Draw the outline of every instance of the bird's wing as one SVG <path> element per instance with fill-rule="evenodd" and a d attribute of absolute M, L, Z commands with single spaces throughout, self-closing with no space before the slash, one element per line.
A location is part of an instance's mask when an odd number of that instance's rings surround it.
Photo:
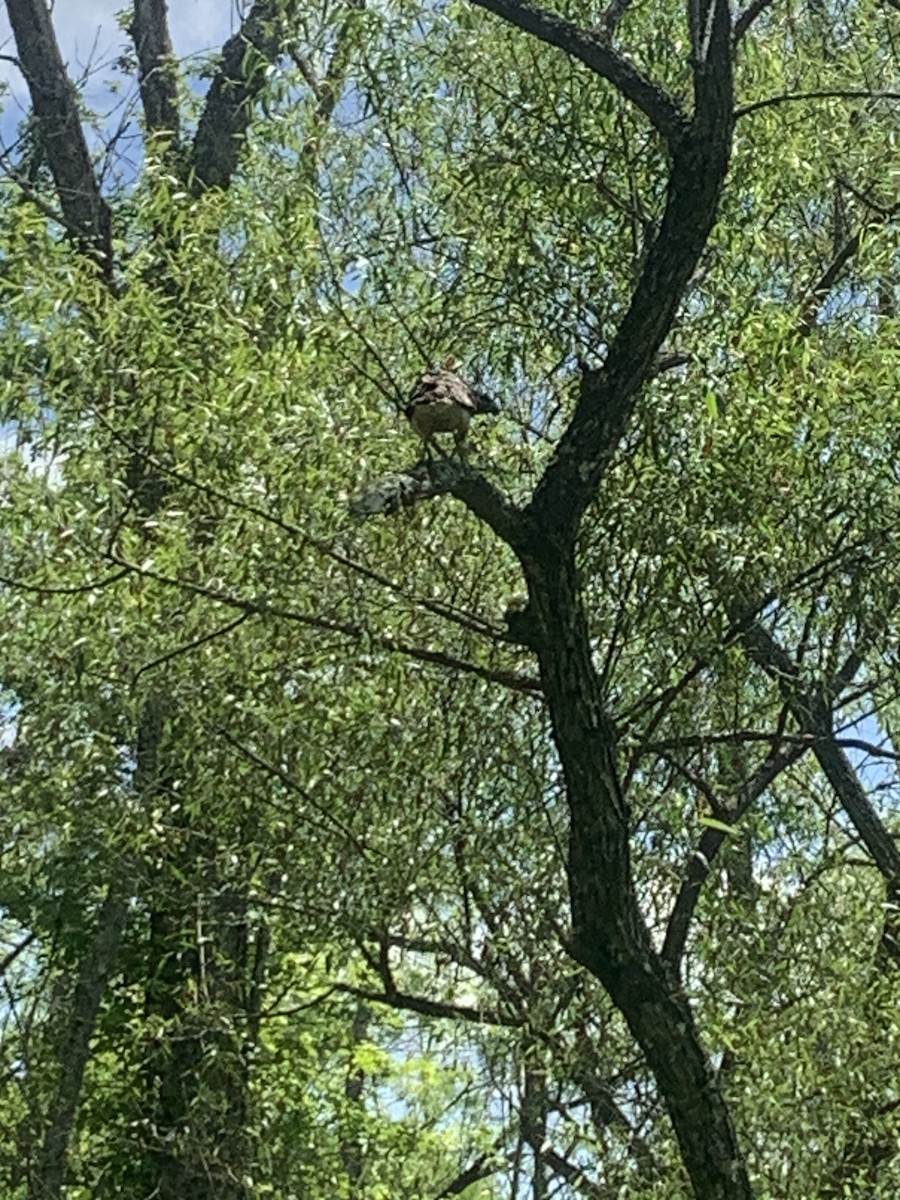
<path fill-rule="evenodd" d="M 454 372 L 443 370 L 433 370 L 422 375 L 409 394 L 408 407 L 413 407 L 425 404 L 448 405 L 456 405 L 467 410 L 473 414 L 478 411 L 478 400 L 476 395 L 464 380 Z"/>

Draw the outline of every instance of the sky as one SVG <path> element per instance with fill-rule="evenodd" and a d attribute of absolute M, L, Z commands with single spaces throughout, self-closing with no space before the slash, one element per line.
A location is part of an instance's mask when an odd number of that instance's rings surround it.
<path fill-rule="evenodd" d="M 53 6 L 53 20 L 63 57 L 73 78 L 78 79 L 93 65 L 94 71 L 85 89 L 85 98 L 91 106 L 101 107 L 108 94 L 108 82 L 115 75 L 111 65 L 128 43 L 127 35 L 117 25 L 116 14 L 128 7 L 126 0 L 57 0 Z M 245 6 L 233 0 L 173 0 L 169 5 L 169 27 L 175 53 L 180 58 L 220 47 L 234 29 Z M 5 4 L 0 9 L 0 77 L 0 83 L 7 89 L 3 98 L 4 113 L 0 121 L 0 136 L 8 146 L 17 124 L 28 109 L 27 92 L 20 72 L 9 59 L 16 55 Z"/>

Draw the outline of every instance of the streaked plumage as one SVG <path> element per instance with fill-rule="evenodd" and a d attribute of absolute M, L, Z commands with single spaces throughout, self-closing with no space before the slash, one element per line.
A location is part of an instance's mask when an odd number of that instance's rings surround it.
<path fill-rule="evenodd" d="M 496 413 L 500 410 L 493 399 L 473 389 L 454 371 L 444 368 L 430 370 L 421 376 L 411 391 L 404 411 L 414 430 L 430 448 L 436 433 L 452 433 L 457 447 L 461 452 L 473 415 L 484 413 Z"/>

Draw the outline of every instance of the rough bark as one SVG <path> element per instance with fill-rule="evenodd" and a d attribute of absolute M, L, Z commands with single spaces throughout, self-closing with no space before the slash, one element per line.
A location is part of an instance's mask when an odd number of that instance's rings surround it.
<path fill-rule="evenodd" d="M 109 277 L 112 271 L 111 212 L 101 194 L 79 118 L 77 94 L 65 68 L 45 0 L 7 0 L 7 7 L 20 65 L 28 87 L 35 116 L 68 231 Z"/>
<path fill-rule="evenodd" d="M 630 861 L 630 817 L 619 779 L 615 730 L 592 656 L 589 631 L 577 585 L 576 542 L 581 519 L 598 490 L 632 414 L 642 384 L 652 376 L 657 355 L 711 232 L 729 160 L 733 126 L 732 27 L 725 0 L 689 4 L 693 51 L 695 112 L 689 121 L 643 77 L 635 78 L 600 40 L 518 0 L 474 0 L 523 29 L 570 52 L 620 89 L 653 123 L 666 140 L 672 162 L 665 211 L 629 307 L 612 342 L 604 368 L 584 372 L 575 413 L 526 509 L 513 509 L 487 485 L 461 478 L 449 488 L 517 552 L 530 591 L 527 609 L 509 616 L 510 634 L 536 651 L 556 744 L 564 772 L 570 819 L 568 870 L 575 956 L 603 983 L 646 1056 L 668 1110 L 695 1194 L 703 1200 L 745 1200 L 753 1195 L 729 1111 L 674 972 L 655 953 L 639 907 Z"/>
<path fill-rule="evenodd" d="M 48 1114 L 45 1136 L 36 1166 L 32 1195 L 34 1200 L 57 1200 L 62 1194 L 66 1173 L 69 1147 L 74 1129 L 86 1066 L 99 1010 L 109 977 L 116 963 L 127 916 L 128 891 L 125 885 L 125 875 L 122 871 L 110 882 L 106 897 L 98 915 L 95 933 L 80 965 L 69 1016 L 60 1045 L 57 1087 Z"/>
<path fill-rule="evenodd" d="M 177 76 L 172 44 L 169 36 L 166 0 L 135 0 L 129 31 L 138 57 L 140 93 L 148 134 L 160 136 L 176 148 L 178 143 L 180 126 L 177 91 Z"/>
<path fill-rule="evenodd" d="M 587 624 L 578 594 L 573 557 L 553 554 L 527 563 L 534 638 L 556 742 L 563 765 L 570 816 L 568 868 L 575 956 L 603 983 L 644 1052 L 665 1101 L 695 1193 L 702 1200 L 742 1200 L 753 1195 L 728 1109 L 694 1024 L 692 1011 L 676 980 L 654 951 L 639 908 L 631 867 L 629 814 L 619 781 L 616 740 L 590 650 Z"/>
<path fill-rule="evenodd" d="M 280 0 L 256 0 L 239 29 L 223 46 L 220 67 L 213 80 L 193 143 L 192 164 L 195 190 L 199 193 L 213 187 L 227 189 L 237 168 L 252 114 L 252 103 L 262 91 L 267 81 L 267 67 L 275 62 L 284 49 L 290 19 L 297 7 L 296 3 L 284 3 Z"/>
<path fill-rule="evenodd" d="M 711 38 L 703 59 L 694 65 L 695 112 L 689 124 L 668 142 L 672 160 L 665 211 L 628 309 L 611 344 L 603 369 L 584 371 L 576 410 L 529 505 L 532 515 L 549 536 L 573 543 L 582 515 L 595 496 L 632 414 L 642 384 L 652 376 L 661 344 L 671 328 L 684 291 L 697 266 L 715 220 L 718 202 L 730 158 L 733 127 L 733 92 L 730 18 L 725 0 L 714 0 L 709 13 Z"/>
<path fill-rule="evenodd" d="M 529 590 L 526 611 L 508 614 L 511 635 L 535 650 L 564 776 L 570 816 L 568 872 L 575 956 L 603 983 L 644 1052 L 667 1107 L 696 1197 L 706 1200 L 746 1200 L 753 1194 L 729 1112 L 674 971 L 655 953 L 638 902 L 630 861 L 630 816 L 619 778 L 615 729 L 592 657 L 590 635 L 577 584 L 576 543 L 581 519 L 595 496 L 630 420 L 641 386 L 653 373 L 657 355 L 711 232 L 730 155 L 733 124 L 732 26 L 725 0 L 700 0 L 689 5 L 693 52 L 695 111 L 689 121 L 642 76 L 635 77 L 599 39 L 519 0 L 474 0 L 528 32 L 562 48 L 610 81 L 649 118 L 666 140 L 671 163 L 665 212 L 630 304 L 601 369 L 584 371 L 575 413 L 528 506 L 516 510 L 487 485 L 461 478 L 449 488 L 517 552 Z"/>

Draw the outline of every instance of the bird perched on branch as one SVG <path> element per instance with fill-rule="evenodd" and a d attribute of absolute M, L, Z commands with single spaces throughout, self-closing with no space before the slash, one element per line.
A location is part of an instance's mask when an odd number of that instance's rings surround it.
<path fill-rule="evenodd" d="M 404 412 L 414 430 L 423 440 L 428 451 L 434 447 L 434 435 L 438 433 L 452 433 L 461 456 L 471 419 L 478 414 L 497 414 L 500 408 L 494 399 L 473 389 L 452 368 L 450 361 L 444 367 L 430 370 L 423 374 L 410 392 Z"/>

